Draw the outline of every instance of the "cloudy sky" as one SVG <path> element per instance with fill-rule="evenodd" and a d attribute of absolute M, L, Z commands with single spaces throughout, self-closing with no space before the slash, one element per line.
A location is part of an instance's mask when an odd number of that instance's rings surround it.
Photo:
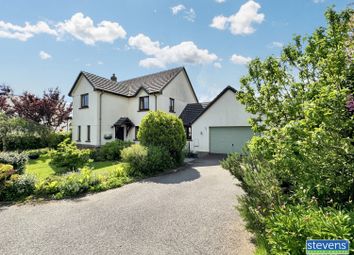
<path fill-rule="evenodd" d="M 17 94 L 27 90 L 40 94 L 44 89 L 58 86 L 66 95 L 79 72 L 83 70 L 105 77 L 110 77 L 113 72 L 122 80 L 179 66 L 185 66 L 199 98 L 202 101 L 210 100 L 227 85 L 239 88 L 239 79 L 247 70 L 247 63 L 256 56 L 263 58 L 269 55 L 277 55 L 283 45 L 289 43 L 294 34 L 308 34 L 317 27 L 325 24 L 323 13 L 328 6 L 335 5 L 337 10 L 345 8 L 352 0 L 200 0 L 196 1 L 138 0 L 102 0 L 98 1 L 82 0 L 73 1 L 67 0 L 37 0 L 29 1 L 12 0 L 2 2 L 0 10 L 0 82 L 11 86 Z"/>

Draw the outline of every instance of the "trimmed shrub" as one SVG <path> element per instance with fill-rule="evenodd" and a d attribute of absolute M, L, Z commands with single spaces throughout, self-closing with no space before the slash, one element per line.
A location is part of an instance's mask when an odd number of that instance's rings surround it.
<path fill-rule="evenodd" d="M 6 180 L 8 180 L 11 176 L 12 175 L 16 172 L 13 167 L 12 165 L 5 164 L 1 164 L 0 162 L 0 193 L 3 188 L 4 188 L 4 184 Z"/>
<path fill-rule="evenodd" d="M 139 128 L 138 137 L 142 145 L 149 147 L 151 146 L 155 146 L 163 148 L 167 151 L 176 162 L 178 164 L 182 163 L 184 157 L 183 153 L 183 149 L 186 143 L 186 136 L 182 120 L 174 115 L 159 111 L 150 112 L 143 118 Z"/>
<path fill-rule="evenodd" d="M 134 143 L 128 141 L 114 140 L 116 141 L 109 142 L 97 149 L 93 152 L 93 159 L 96 161 L 101 161 L 110 160 L 108 161 L 115 160 L 120 160 L 121 158 L 121 150 L 130 146 Z"/>
<path fill-rule="evenodd" d="M 148 149 L 147 165 L 146 167 L 148 172 L 151 174 L 157 173 L 167 169 L 172 168 L 176 165 L 174 161 L 167 151 L 163 148 L 155 146 L 149 146 Z"/>
<path fill-rule="evenodd" d="M 147 170 L 148 151 L 147 147 L 143 146 L 139 144 L 134 144 L 129 147 L 122 150 L 121 153 L 122 161 L 128 163 L 129 163 L 130 167 L 129 172 L 132 175 L 137 176 L 146 174 Z"/>
<path fill-rule="evenodd" d="M 29 134 L 12 134 L 5 137 L 6 147 L 7 151 L 16 151 L 16 150 L 20 151 L 32 149 L 36 149 L 46 147 L 46 142 L 42 137 Z"/>
<path fill-rule="evenodd" d="M 48 138 L 47 145 L 49 148 L 53 148 L 56 149 L 60 143 L 67 139 L 70 139 L 71 141 L 71 132 L 53 132 L 49 134 Z"/>
<path fill-rule="evenodd" d="M 0 152 L 0 163 L 12 165 L 18 174 L 22 174 L 24 172 L 25 166 L 28 160 L 28 157 L 26 153 L 8 152 Z"/>
<path fill-rule="evenodd" d="M 146 147 L 139 144 L 135 144 L 131 146 L 122 150 L 122 161 L 130 164 L 130 168 L 129 173 L 134 176 L 144 176 L 154 174 L 174 166 L 174 161 L 167 151 L 164 149 L 156 146 Z"/>
<path fill-rule="evenodd" d="M 16 200 L 22 198 L 32 195 L 35 189 L 36 178 L 34 176 L 30 175 L 21 175 L 15 174 L 11 176 L 9 180 L 5 182 L 5 188 L 2 193 L 1 196 L 2 199 L 8 201 Z"/>
<path fill-rule="evenodd" d="M 89 162 L 91 150 L 87 149 L 78 149 L 75 143 L 70 141 L 71 140 L 67 138 L 62 142 L 58 145 L 58 149 L 50 151 L 49 154 L 52 159 L 51 163 L 56 166 L 55 171 L 62 173 L 70 171 L 76 171 L 80 168 L 84 166 Z"/>
<path fill-rule="evenodd" d="M 38 149 L 25 151 L 26 155 L 27 153 L 28 158 L 34 160 L 34 159 L 38 159 L 41 155 L 48 153 L 49 150 L 46 148 L 42 148 L 44 149 Z"/>

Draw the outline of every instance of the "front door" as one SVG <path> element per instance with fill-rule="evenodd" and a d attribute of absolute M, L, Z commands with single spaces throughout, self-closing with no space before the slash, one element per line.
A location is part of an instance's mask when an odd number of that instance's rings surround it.
<path fill-rule="evenodd" d="M 115 129 L 115 139 L 124 140 L 124 127 L 116 126 Z"/>

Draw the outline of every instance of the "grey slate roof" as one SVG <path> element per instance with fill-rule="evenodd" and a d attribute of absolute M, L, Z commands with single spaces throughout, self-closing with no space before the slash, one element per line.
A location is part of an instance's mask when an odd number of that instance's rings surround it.
<path fill-rule="evenodd" d="M 199 117 L 199 116 L 209 104 L 210 103 L 206 102 L 204 103 L 195 103 L 187 104 L 180 116 L 180 117 L 182 120 L 184 125 L 189 126 L 195 119 Z"/>
<path fill-rule="evenodd" d="M 114 126 L 120 126 L 125 125 L 130 126 L 134 126 L 133 122 L 128 118 L 126 117 L 122 117 L 120 118 L 115 122 Z"/>
<path fill-rule="evenodd" d="M 159 92 L 174 78 L 182 71 L 185 70 L 184 67 L 180 67 L 168 70 L 143 76 L 127 80 L 115 82 L 110 79 L 105 78 L 86 72 L 82 71 L 79 75 L 69 93 L 70 96 L 77 82 L 81 75 L 84 75 L 90 83 L 94 88 L 94 89 L 104 91 L 123 96 L 130 97 L 134 96 L 138 93 L 140 89 L 144 89 L 150 94 Z"/>

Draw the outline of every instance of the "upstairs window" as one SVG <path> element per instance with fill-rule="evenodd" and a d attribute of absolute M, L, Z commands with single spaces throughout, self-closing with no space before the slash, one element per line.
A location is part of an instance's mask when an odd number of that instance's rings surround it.
<path fill-rule="evenodd" d="M 149 97 L 147 96 L 143 96 L 145 97 L 140 97 L 139 100 L 139 111 L 144 111 L 149 110 Z"/>
<path fill-rule="evenodd" d="M 87 94 L 82 94 L 81 97 L 81 108 L 88 108 L 89 104 L 89 95 Z"/>
<path fill-rule="evenodd" d="M 170 97 L 170 101 L 169 110 L 172 114 L 173 113 L 175 112 L 175 99 L 171 98 Z"/>

